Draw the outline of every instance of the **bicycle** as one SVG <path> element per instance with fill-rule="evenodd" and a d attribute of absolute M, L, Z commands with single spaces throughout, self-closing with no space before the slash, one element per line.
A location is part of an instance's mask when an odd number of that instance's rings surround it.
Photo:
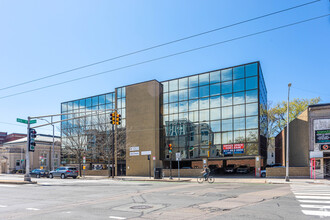
<path fill-rule="evenodd" d="M 215 179 L 213 176 L 211 176 L 208 174 L 205 180 L 204 176 L 200 176 L 197 178 L 197 182 L 201 184 L 202 183 L 205 181 L 206 181 L 211 184 L 212 183 L 214 183 Z"/>

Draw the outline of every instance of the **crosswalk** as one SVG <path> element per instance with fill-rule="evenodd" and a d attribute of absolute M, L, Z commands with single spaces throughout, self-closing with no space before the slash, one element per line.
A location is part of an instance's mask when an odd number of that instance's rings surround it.
<path fill-rule="evenodd" d="M 312 184 L 292 184 L 291 189 L 300 205 L 302 209 L 303 214 L 310 216 L 318 216 L 322 218 L 326 217 L 330 217 L 330 185 Z"/>

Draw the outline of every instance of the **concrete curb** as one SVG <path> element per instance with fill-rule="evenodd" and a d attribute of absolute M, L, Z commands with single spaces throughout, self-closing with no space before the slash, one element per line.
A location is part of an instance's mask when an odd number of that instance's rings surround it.
<path fill-rule="evenodd" d="M 32 182 L 26 181 L 21 181 L 7 180 L 0 180 L 0 184 L 37 184 L 37 182 L 35 181 L 30 181 Z"/>
<path fill-rule="evenodd" d="M 191 182 L 191 179 L 185 179 L 179 180 L 175 179 L 169 180 L 171 179 L 145 179 L 129 178 L 114 178 L 114 180 L 125 181 L 140 181 L 157 182 Z"/>

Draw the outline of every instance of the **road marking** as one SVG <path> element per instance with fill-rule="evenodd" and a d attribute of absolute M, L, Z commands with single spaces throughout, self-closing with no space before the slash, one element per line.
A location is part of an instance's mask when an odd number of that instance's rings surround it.
<path fill-rule="evenodd" d="M 326 201 L 314 200 L 298 200 L 299 202 L 304 203 L 317 203 L 330 204 L 330 201 Z"/>
<path fill-rule="evenodd" d="M 328 211 L 320 211 L 306 210 L 302 210 L 302 212 L 306 215 L 312 215 L 324 217 L 326 216 L 330 216 L 330 212 Z"/>
<path fill-rule="evenodd" d="M 127 219 L 123 217 L 113 216 L 109 216 L 110 219 Z"/>
<path fill-rule="evenodd" d="M 37 208 L 26 208 L 26 210 L 30 210 L 35 211 L 41 210 Z"/>
<path fill-rule="evenodd" d="M 325 199 L 330 200 L 330 197 L 326 196 L 296 196 L 296 198 L 301 199 Z"/>
<path fill-rule="evenodd" d="M 315 193 L 293 193 L 296 195 L 305 195 L 314 196 L 318 196 L 322 195 L 323 196 L 330 196 L 330 194 L 318 193 L 319 192 Z"/>
<path fill-rule="evenodd" d="M 16 185 L 12 185 L 0 184 L 0 187 L 7 187 L 11 188 L 18 187 Z"/>
<path fill-rule="evenodd" d="M 0 205 L 0 208 L 4 208 L 8 206 L 5 205 Z"/>
<path fill-rule="evenodd" d="M 311 205 L 301 204 L 300 206 L 304 208 L 310 208 L 325 209 L 330 209 L 330 206 L 324 205 Z"/>

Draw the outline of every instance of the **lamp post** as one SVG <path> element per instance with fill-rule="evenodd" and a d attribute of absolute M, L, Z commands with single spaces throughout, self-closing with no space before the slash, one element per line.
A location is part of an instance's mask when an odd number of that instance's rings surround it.
<path fill-rule="evenodd" d="M 291 181 L 289 179 L 289 102 L 290 88 L 292 84 L 290 82 L 288 85 L 288 92 L 287 109 L 287 126 L 286 143 L 287 141 L 286 146 L 286 174 L 285 181 L 287 182 Z"/>
<path fill-rule="evenodd" d="M 53 137 L 52 146 L 51 161 L 51 169 L 54 170 L 54 130 L 53 117 L 51 117 L 51 122 L 48 121 L 48 120 L 41 118 L 39 119 L 42 120 L 43 120 L 47 122 L 52 125 L 53 129 Z"/>

